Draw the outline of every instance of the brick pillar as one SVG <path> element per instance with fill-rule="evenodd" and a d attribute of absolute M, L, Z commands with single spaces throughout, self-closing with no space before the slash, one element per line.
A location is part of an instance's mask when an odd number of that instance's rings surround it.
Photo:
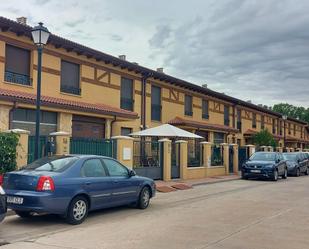
<path fill-rule="evenodd" d="M 239 162 L 238 155 L 239 157 L 238 148 L 238 144 L 233 144 L 229 145 L 232 146 L 233 150 L 233 170 L 234 174 L 238 174 L 238 166 Z"/>
<path fill-rule="evenodd" d="M 294 148 L 290 148 L 290 152 L 294 152 L 296 150 Z"/>
<path fill-rule="evenodd" d="M 281 152 L 283 152 L 283 148 L 281 147 L 276 147 L 276 151 L 279 152 L 283 153 Z"/>
<path fill-rule="evenodd" d="M 56 132 L 50 133 L 50 136 L 52 136 L 56 139 L 54 139 L 56 146 L 56 155 L 62 155 L 69 154 L 70 152 L 70 138 L 71 134 L 67 132 L 59 131 L 60 132 Z"/>
<path fill-rule="evenodd" d="M 268 146 L 268 150 L 269 152 L 273 152 L 274 150 L 272 146 Z"/>
<path fill-rule="evenodd" d="M 121 163 L 127 167 L 131 169 L 133 168 L 133 146 L 134 138 L 126 136 L 115 136 L 111 138 L 116 141 L 116 159 Z"/>
<path fill-rule="evenodd" d="M 263 151 L 267 152 L 268 150 L 268 146 L 260 146 L 261 150 L 262 151 Z"/>
<path fill-rule="evenodd" d="M 184 180 L 187 179 L 187 175 L 188 157 L 188 142 L 184 140 L 179 140 L 175 142 L 177 143 L 175 144 L 179 144 L 179 160 L 180 174 L 180 178 Z"/>
<path fill-rule="evenodd" d="M 18 129 L 14 129 L 5 131 L 7 133 L 13 133 L 18 134 L 19 138 L 18 144 L 16 148 L 17 157 L 16 158 L 16 162 L 17 168 L 21 168 L 23 166 L 27 165 L 28 159 L 28 139 L 30 132 L 26 130 Z"/>
<path fill-rule="evenodd" d="M 248 155 L 249 157 L 256 152 L 256 148 L 255 145 L 246 145 L 246 146 L 248 150 Z"/>
<path fill-rule="evenodd" d="M 225 168 L 225 173 L 228 174 L 229 172 L 229 145 L 226 143 L 222 143 L 220 144 L 223 156 L 223 164 Z"/>
<path fill-rule="evenodd" d="M 211 165 L 211 154 L 212 150 L 211 149 L 212 143 L 208 142 L 205 141 L 200 143 L 202 147 L 203 156 L 202 161 L 202 166 L 205 167 L 210 167 Z"/>
<path fill-rule="evenodd" d="M 160 155 L 164 156 L 163 157 L 160 161 L 161 161 L 163 169 L 163 180 L 166 181 L 170 181 L 171 179 L 171 140 L 167 139 L 162 139 L 158 141 L 160 144 L 161 145 L 160 148 L 162 151 L 160 151 Z"/>

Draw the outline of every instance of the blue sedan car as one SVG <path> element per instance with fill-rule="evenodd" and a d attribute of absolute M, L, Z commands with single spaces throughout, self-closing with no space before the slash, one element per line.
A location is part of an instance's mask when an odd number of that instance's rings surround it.
<path fill-rule="evenodd" d="M 132 204 L 141 209 L 147 208 L 151 198 L 155 196 L 155 184 L 153 180 L 148 178 L 136 176 L 134 171 L 127 168 L 117 161 L 111 158 L 99 156 L 79 155 L 69 155 L 65 156 L 55 156 L 40 159 L 28 165 L 20 171 L 16 171 L 5 174 L 3 186 L 7 195 L 7 207 L 13 210 L 21 217 L 28 217 L 35 213 L 41 213 L 58 214 L 66 218 L 67 222 L 74 225 L 82 223 L 86 218 L 89 211 L 118 206 Z"/>

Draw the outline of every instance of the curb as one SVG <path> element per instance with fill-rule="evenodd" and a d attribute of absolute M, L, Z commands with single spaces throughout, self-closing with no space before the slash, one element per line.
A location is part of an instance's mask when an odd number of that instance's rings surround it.
<path fill-rule="evenodd" d="M 234 179 L 221 179 L 217 181 L 205 182 L 197 183 L 193 183 L 190 185 L 195 186 L 199 186 L 203 185 L 214 184 L 219 183 L 232 181 L 241 180 L 241 178 L 236 178 Z"/>

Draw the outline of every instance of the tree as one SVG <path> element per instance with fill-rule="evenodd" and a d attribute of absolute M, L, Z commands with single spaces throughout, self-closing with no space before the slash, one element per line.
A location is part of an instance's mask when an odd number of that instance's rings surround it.
<path fill-rule="evenodd" d="M 274 105 L 272 109 L 274 111 L 283 114 L 281 115 L 286 115 L 289 117 L 295 118 L 295 119 L 299 118 L 301 120 L 309 123 L 309 108 L 302 107 L 298 107 L 287 103 L 280 103 L 275 105 Z"/>
<path fill-rule="evenodd" d="M 261 130 L 261 131 L 254 135 L 253 139 L 253 143 L 256 145 L 261 146 L 271 146 L 275 147 L 277 144 L 272 134 L 266 129 L 265 130 Z"/>

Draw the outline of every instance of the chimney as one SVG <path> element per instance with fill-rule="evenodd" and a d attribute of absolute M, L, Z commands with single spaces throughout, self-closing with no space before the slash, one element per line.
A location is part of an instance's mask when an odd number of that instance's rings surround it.
<path fill-rule="evenodd" d="M 157 72 L 162 73 L 164 73 L 164 71 L 163 67 L 159 67 L 161 68 L 157 68 Z"/>
<path fill-rule="evenodd" d="M 202 84 L 203 89 L 204 88 L 208 88 L 208 84 Z"/>
<path fill-rule="evenodd" d="M 16 20 L 19 24 L 26 25 L 27 25 L 27 18 L 25 17 L 20 17 L 16 18 Z"/>
<path fill-rule="evenodd" d="M 118 55 L 119 59 L 124 60 L 126 60 L 126 55 L 119 55 L 119 57 Z"/>

